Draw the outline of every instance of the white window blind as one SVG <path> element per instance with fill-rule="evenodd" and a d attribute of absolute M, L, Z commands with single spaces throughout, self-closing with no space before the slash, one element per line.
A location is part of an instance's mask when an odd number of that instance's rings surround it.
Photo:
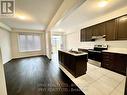
<path fill-rule="evenodd" d="M 26 34 L 19 34 L 19 42 L 18 40 L 19 44 L 19 51 L 22 52 L 33 51 L 37 51 L 41 50 L 41 40 L 40 35 L 32 34 L 34 35 Z"/>

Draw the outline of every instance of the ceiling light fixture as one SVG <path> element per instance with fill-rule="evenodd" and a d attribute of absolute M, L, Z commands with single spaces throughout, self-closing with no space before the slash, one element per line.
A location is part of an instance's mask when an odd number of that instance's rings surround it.
<path fill-rule="evenodd" d="M 17 16 L 19 19 L 24 20 L 27 18 L 24 16 Z"/>
<path fill-rule="evenodd" d="M 58 29 L 58 31 L 62 32 L 64 30 L 62 29 Z"/>
<path fill-rule="evenodd" d="M 99 7 L 104 7 L 108 4 L 108 0 L 101 0 L 98 4 Z"/>

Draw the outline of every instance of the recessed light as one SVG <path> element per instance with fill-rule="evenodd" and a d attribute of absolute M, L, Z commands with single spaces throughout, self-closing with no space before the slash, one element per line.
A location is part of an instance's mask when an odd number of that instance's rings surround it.
<path fill-rule="evenodd" d="M 64 30 L 62 29 L 58 29 L 59 32 L 60 30 L 60 32 Z"/>
<path fill-rule="evenodd" d="M 101 0 L 98 4 L 99 7 L 105 7 L 108 3 L 108 1 L 106 0 Z"/>
<path fill-rule="evenodd" d="M 24 20 L 27 18 L 24 16 L 17 16 L 19 19 Z"/>

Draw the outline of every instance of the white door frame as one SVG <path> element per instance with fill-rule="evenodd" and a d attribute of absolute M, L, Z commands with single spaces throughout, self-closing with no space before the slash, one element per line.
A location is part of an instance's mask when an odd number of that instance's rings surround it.
<path fill-rule="evenodd" d="M 2 59 L 1 48 L 0 50 L 0 95 L 7 95 L 6 85 L 5 78 L 3 64 Z"/>

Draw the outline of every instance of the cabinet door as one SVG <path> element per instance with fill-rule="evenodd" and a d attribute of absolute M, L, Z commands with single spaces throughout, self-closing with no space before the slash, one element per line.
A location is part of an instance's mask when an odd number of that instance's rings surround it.
<path fill-rule="evenodd" d="M 100 36 L 105 35 L 105 23 L 102 23 L 92 26 L 93 30 L 92 29 L 93 33 L 92 31 L 92 36 Z"/>
<path fill-rule="evenodd" d="M 101 66 L 110 70 L 112 70 L 113 66 L 114 58 L 114 54 L 106 52 L 103 52 L 102 55 L 102 62 Z"/>
<path fill-rule="evenodd" d="M 81 29 L 80 34 L 80 41 L 83 42 L 83 29 Z"/>
<path fill-rule="evenodd" d="M 117 38 L 119 40 L 127 40 L 127 16 L 123 16 L 119 18 L 118 19 L 118 25 Z"/>
<path fill-rule="evenodd" d="M 103 58 L 101 66 L 108 69 L 116 72 L 124 75 L 126 74 L 126 69 L 127 55 L 122 54 L 114 53 L 103 52 L 102 54 L 104 55 L 102 56 Z"/>
<path fill-rule="evenodd" d="M 93 28 L 92 36 L 98 36 L 99 35 L 98 26 L 99 25 L 95 25 L 91 27 Z"/>
<path fill-rule="evenodd" d="M 80 34 L 80 41 L 83 42 L 86 40 L 86 36 L 85 29 L 81 29 Z"/>
<path fill-rule="evenodd" d="M 92 29 L 93 28 L 89 27 L 85 29 L 86 33 L 86 41 L 91 41 L 92 35 Z"/>
<path fill-rule="evenodd" d="M 115 54 L 114 56 L 113 69 L 115 71 L 122 74 L 126 75 L 126 66 L 127 56 L 123 54 Z"/>
<path fill-rule="evenodd" d="M 116 19 L 111 20 L 106 22 L 106 28 L 105 26 L 106 32 L 106 41 L 109 41 L 116 40 Z"/>
<path fill-rule="evenodd" d="M 124 95 L 127 95 L 127 65 L 126 67 L 126 80 L 125 91 Z"/>

